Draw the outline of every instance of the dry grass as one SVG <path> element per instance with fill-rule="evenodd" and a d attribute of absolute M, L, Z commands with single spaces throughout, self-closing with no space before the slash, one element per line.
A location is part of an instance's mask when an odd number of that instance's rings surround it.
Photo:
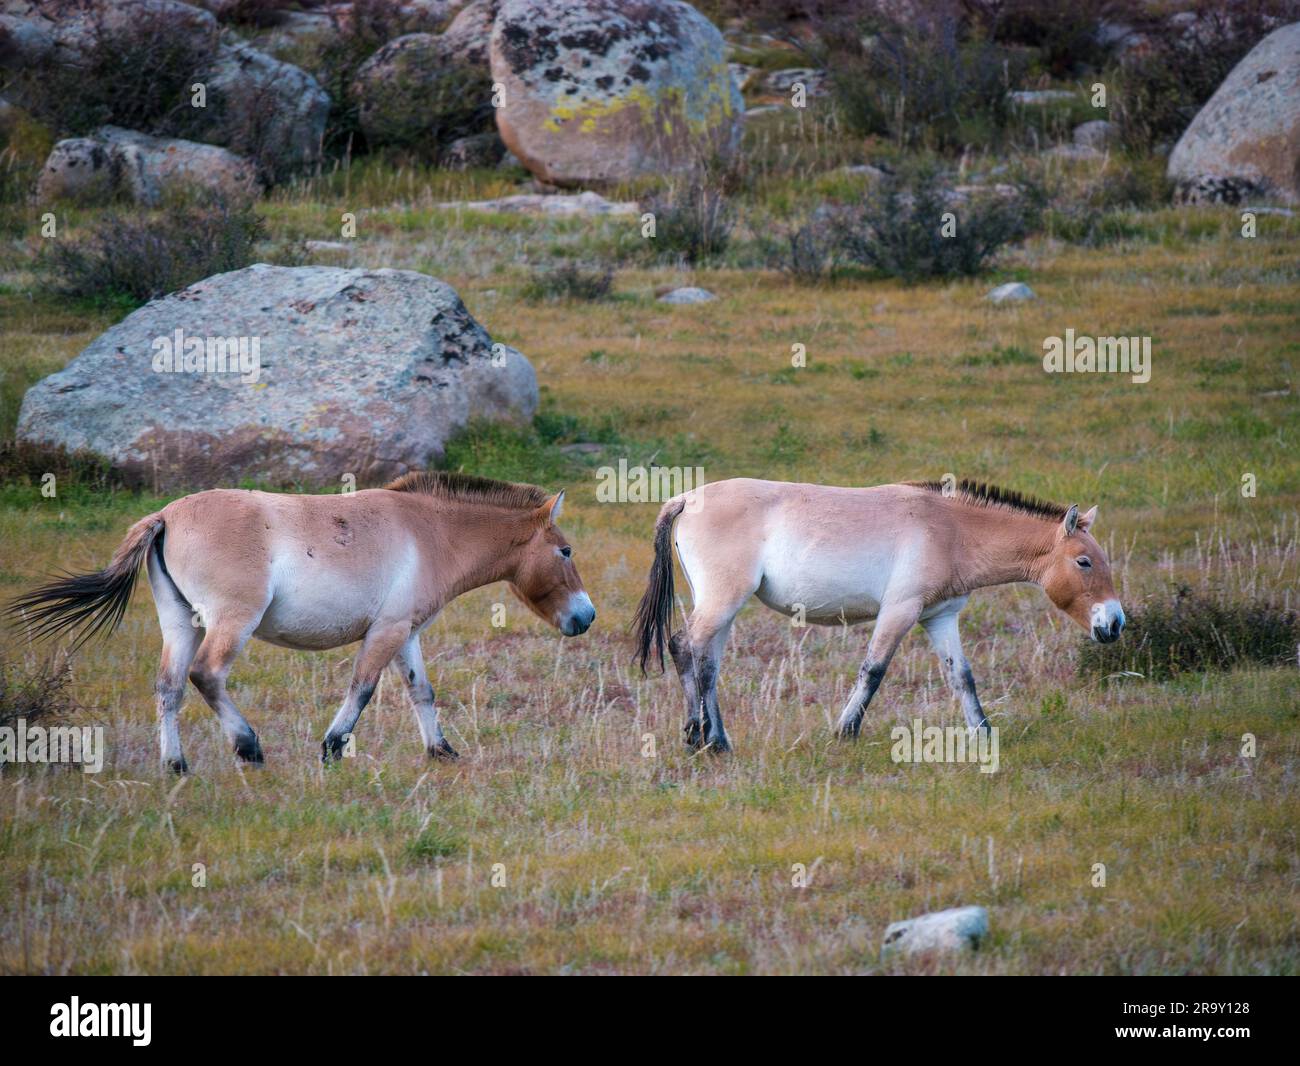
<path fill-rule="evenodd" d="M 1295 224 L 1264 217 L 1259 239 L 1240 240 L 1231 214 L 1144 215 L 1145 238 L 1092 251 L 1033 241 L 996 279 L 912 288 L 857 278 L 813 289 L 755 270 L 624 270 L 606 304 L 530 304 L 522 294 L 533 256 L 621 241 L 616 223 L 478 220 L 379 196 L 361 215 L 355 263 L 424 269 L 453 283 L 496 338 L 519 346 L 537 366 L 547 412 L 619 428 L 596 458 L 547 460 L 570 479 L 565 523 L 600 615 L 592 634 L 564 642 L 494 588 L 457 601 L 425 636 L 426 654 L 459 764 L 428 765 L 400 689 L 387 680 L 358 727 L 359 757 L 324 772 L 316 754 L 347 677 L 352 649 L 308 656 L 253 644 L 234 672 L 234 697 L 261 734 L 269 763 L 258 772 L 234 769 L 212 715 L 191 695 L 181 729 L 193 776 L 179 783 L 158 775 L 150 689 L 159 644 L 147 591 L 138 594 L 118 639 L 86 648 L 72 667 L 81 712 L 109 729 L 104 773 L 6 767 L 0 777 L 0 969 L 12 972 L 737 972 L 1296 973 L 1300 944 L 1297 843 L 1300 685 L 1294 668 L 1244 671 L 1158 683 L 1076 680 L 1077 635 L 1032 588 L 979 593 L 966 614 L 967 650 L 1002 744 L 1000 772 L 985 776 L 970 766 L 894 766 L 887 727 L 917 717 L 950 725 L 960 720 L 923 640 L 906 641 L 855 745 L 832 742 L 828 731 L 865 647 L 865 631 L 797 630 L 757 606 L 742 613 L 724 669 L 720 698 L 738 753 L 724 760 L 689 756 L 679 745 L 681 706 L 675 680 L 631 673 L 625 628 L 643 584 L 656 505 L 597 505 L 593 467 L 604 462 L 704 465 L 709 480 L 744 474 L 858 484 L 958 473 L 1101 509 L 1099 531 L 1130 603 L 1180 583 L 1295 602 L 1300 469 L 1297 447 Z M 6 599 L 49 568 L 99 566 L 150 498 L 65 492 L 55 501 L 13 484 L 0 496 L 0 579 Z M 6 342 L 5 431 L 24 385 L 68 360 L 105 324 L 105 313 L 50 303 L 11 262 L 0 297 Z M 962 902 L 991 908 L 993 941 L 967 960 L 879 961 L 879 939 L 887 921 Z M 1087 334 L 1151 334 L 1152 382 L 1044 375 L 1041 340 L 1068 327 Z M 276 237 L 329 237 L 341 202 L 331 194 L 272 205 Z M 1029 279 L 1039 302 L 995 310 L 980 299 L 996 280 Z M 672 308 L 653 301 L 657 287 L 694 282 L 720 294 L 710 305 Z M 17 632 L 4 633 L 0 656 L 31 659 Z M 791 887 L 793 863 L 814 870 L 809 888 Z M 495 601 L 507 602 L 509 626 L 490 628 Z M 807 345 L 808 367 L 790 367 L 793 343 Z M 1258 737 L 1258 757 L 1240 757 L 1242 734 Z M 1245 472 L 1259 479 L 1255 499 L 1237 491 Z M 191 887 L 193 863 L 206 863 L 207 887 Z M 1090 885 L 1097 862 L 1107 864 L 1107 887 Z"/>

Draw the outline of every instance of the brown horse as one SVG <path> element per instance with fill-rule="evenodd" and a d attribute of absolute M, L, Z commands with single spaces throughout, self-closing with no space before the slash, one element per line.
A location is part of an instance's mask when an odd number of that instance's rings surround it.
<path fill-rule="evenodd" d="M 225 684 L 234 661 L 250 637 L 293 649 L 325 650 L 361 640 L 347 694 L 323 740 L 323 760 L 339 758 L 386 665 L 394 664 L 405 681 L 427 752 L 434 758 L 456 757 L 440 726 L 419 643 L 419 634 L 449 602 L 465 591 L 503 580 L 529 608 L 568 637 L 584 633 L 596 617 L 564 536 L 557 527 L 564 493 L 549 496 L 539 488 L 456 474 L 417 472 L 381 488 L 337 495 L 292 495 L 240 490 L 210 490 L 181 498 L 134 524 L 105 570 L 52 582 L 15 601 L 7 611 L 30 622 L 36 637 L 78 629 L 78 642 L 117 625 L 127 607 L 140 564 L 146 564 L 164 640 L 156 687 L 162 763 L 171 771 L 186 772 L 177 724 L 187 676 L 216 714 L 238 757 L 259 764 L 263 757 L 257 736 L 232 701 Z"/>
<path fill-rule="evenodd" d="M 717 701 L 717 669 L 734 617 L 751 595 L 775 610 L 815 624 L 835 625 L 877 620 L 856 684 L 839 718 L 838 733 L 846 738 L 858 735 L 865 712 L 901 640 L 918 622 L 925 628 L 972 728 L 988 728 L 959 636 L 958 614 L 974 589 L 1013 582 L 1040 584 L 1052 602 L 1099 642 L 1116 641 L 1125 623 L 1105 554 L 1090 532 L 1098 509 L 1080 515 L 1077 506 L 1063 507 L 965 480 L 949 489 L 938 483 L 908 483 L 855 489 L 735 478 L 706 485 L 668 501 L 660 512 L 655 533 L 655 557 L 636 619 L 641 669 L 654 649 L 661 663 L 674 600 L 672 548 L 675 544 L 694 604 L 685 629 L 667 640 L 687 700 L 686 738 L 690 747 L 730 750 Z"/>

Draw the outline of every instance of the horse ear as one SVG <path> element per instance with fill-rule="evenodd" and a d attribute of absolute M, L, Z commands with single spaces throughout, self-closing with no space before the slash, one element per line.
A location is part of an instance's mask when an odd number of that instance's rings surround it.
<path fill-rule="evenodd" d="M 543 503 L 539 509 L 539 513 L 546 524 L 553 525 L 557 523 L 561 515 L 566 490 L 562 490 Z"/>
<path fill-rule="evenodd" d="M 1094 505 L 1088 512 L 1079 517 L 1078 528 L 1082 531 L 1087 531 L 1094 525 L 1097 515 L 1098 507 Z"/>
<path fill-rule="evenodd" d="M 1064 517 L 1062 524 L 1063 535 L 1068 537 L 1074 534 L 1079 523 L 1079 513 L 1077 504 L 1071 504 Z"/>

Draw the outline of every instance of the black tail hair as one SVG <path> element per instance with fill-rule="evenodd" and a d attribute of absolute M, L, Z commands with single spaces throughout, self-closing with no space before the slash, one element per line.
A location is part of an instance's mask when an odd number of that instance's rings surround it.
<path fill-rule="evenodd" d="M 39 639 L 55 635 L 65 630 L 78 630 L 72 648 L 77 648 L 97 634 L 111 632 L 120 622 L 128 606 L 140 567 L 153 544 L 163 533 L 164 523 L 160 513 L 154 513 L 142 519 L 132 527 L 107 566 L 100 571 L 87 574 L 71 574 L 43 585 L 11 602 L 4 613 L 15 621 L 26 625 L 31 639 Z"/>
<path fill-rule="evenodd" d="M 638 648 L 633 660 L 638 662 L 644 674 L 653 648 L 662 671 L 664 667 L 664 646 L 670 623 L 674 600 L 674 586 L 672 544 L 672 528 L 675 520 L 685 507 L 685 496 L 668 501 L 661 510 L 655 527 L 654 556 L 648 578 L 647 587 L 636 613 L 634 624 Z"/>

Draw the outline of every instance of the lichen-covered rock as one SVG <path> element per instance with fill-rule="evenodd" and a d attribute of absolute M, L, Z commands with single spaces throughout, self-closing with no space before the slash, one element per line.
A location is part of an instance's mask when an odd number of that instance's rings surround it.
<path fill-rule="evenodd" d="M 289 268 L 258 265 L 212 277 L 145 305 L 96 339 L 64 369 L 35 384 L 24 397 L 17 429 L 18 439 L 104 454 L 127 479 L 166 491 L 234 484 L 246 478 L 274 485 L 339 483 L 349 473 L 361 484 L 379 482 L 440 458 L 446 441 L 472 418 L 526 421 L 535 413 L 539 393 L 533 368 L 518 350 L 493 343 L 449 285 L 413 271 L 348 269 L 320 266 Z"/>
<path fill-rule="evenodd" d="M 201 193 L 233 197 L 248 196 L 257 190 L 256 170 L 250 162 L 220 147 L 178 139 L 159 138 L 107 125 L 88 137 L 63 139 L 55 144 L 42 170 L 37 183 L 37 200 L 43 203 L 64 199 L 81 203 L 102 203 L 124 196 L 141 205 L 156 206 L 168 194 L 189 195 Z"/>
<path fill-rule="evenodd" d="M 504 87 L 504 103 L 496 112 L 497 125 L 508 148 L 542 181 L 567 186 L 622 180 L 689 169 L 715 153 L 734 150 L 744 107 L 728 66 L 723 39 L 717 29 L 693 7 L 678 0 L 649 0 L 630 5 L 611 0 L 575 0 L 559 5 L 542 0 L 503 0 L 491 36 L 492 80 Z"/>
<path fill-rule="evenodd" d="M 467 62 L 438 35 L 421 33 L 402 36 L 383 46 L 358 69 L 351 91 L 358 106 L 358 118 L 365 136 L 372 145 L 395 145 L 412 148 L 431 158 L 437 156 L 439 147 L 459 138 L 491 130 L 491 86 L 486 70 Z"/>
<path fill-rule="evenodd" d="M 1232 71 L 1187 128 L 1170 155 L 1167 169 L 1179 199 L 1186 203 L 1221 202 L 1236 204 L 1253 197 L 1271 197 L 1293 204 L 1300 203 L 1300 22 L 1275 30 L 1260 42 Z"/>

